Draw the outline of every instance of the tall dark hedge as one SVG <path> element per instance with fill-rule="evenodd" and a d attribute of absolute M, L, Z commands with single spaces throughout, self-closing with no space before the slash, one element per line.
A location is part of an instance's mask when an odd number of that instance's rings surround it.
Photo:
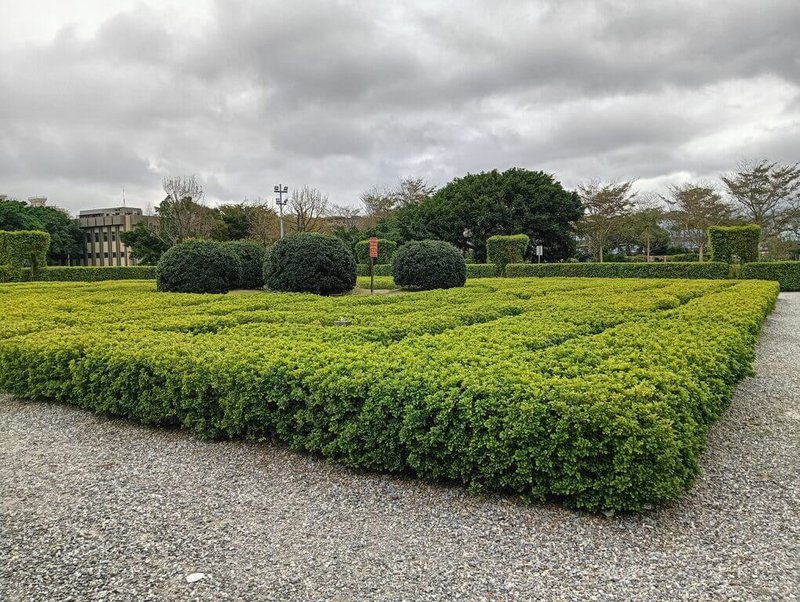
<path fill-rule="evenodd" d="M 375 262 L 377 264 L 390 264 L 393 256 L 398 246 L 396 242 L 391 240 L 381 238 L 377 240 L 378 246 L 378 256 Z M 369 264 L 370 260 L 369 252 L 370 240 L 361 240 L 355 244 L 355 253 L 358 264 Z"/>
<path fill-rule="evenodd" d="M 394 256 L 393 271 L 394 283 L 400 286 L 419 288 L 425 290 L 442 288 L 443 289 L 464 286 L 466 279 L 466 264 L 460 252 L 452 245 L 444 241 L 427 240 L 409 242 L 398 249 Z"/>
<path fill-rule="evenodd" d="M 190 240 L 175 245 L 164 253 L 157 264 L 156 271 L 157 287 L 159 291 L 193 293 L 223 293 L 228 291 L 240 282 L 242 277 L 242 263 L 237 254 L 223 243 L 200 240 Z"/>
<path fill-rule="evenodd" d="M 33 230 L 35 231 L 17 230 L 19 231 L 0 231 L 0 265 L 4 264 L 19 267 L 30 267 L 34 274 L 41 269 L 46 267 L 47 252 L 51 242 L 50 234 L 44 231 Z"/>
<path fill-rule="evenodd" d="M 225 243 L 224 244 L 238 256 L 242 264 L 241 278 L 231 287 L 235 288 L 254 289 L 262 288 L 264 285 L 263 266 L 266 252 L 266 248 L 258 242 L 245 240 L 238 240 Z"/>
<path fill-rule="evenodd" d="M 523 263 L 526 252 L 530 242 L 529 236 L 522 234 L 515 235 L 498 235 L 492 236 L 487 239 L 487 263 L 495 264 L 500 273 L 504 270 L 506 265 L 510 263 Z"/>
<path fill-rule="evenodd" d="M 323 295 L 338 294 L 350 291 L 355 287 L 357 270 L 355 258 L 345 244 L 336 237 L 314 233 L 296 233 L 279 240 L 269 250 L 264 261 L 264 280 L 267 287 L 273 290 L 295 292 L 309 292 Z"/>
<path fill-rule="evenodd" d="M 759 261 L 759 245 L 761 234 L 761 227 L 755 224 L 743 226 L 713 226 L 708 229 L 708 234 L 710 257 L 712 261 L 720 261 L 728 263 L 747 263 Z"/>
<path fill-rule="evenodd" d="M 548 262 L 571 257 L 575 252 L 574 225 L 582 217 L 583 208 L 576 192 L 566 190 L 551 174 L 519 168 L 512 168 L 503 172 L 497 171 L 470 174 L 454 180 L 423 202 L 402 208 L 378 226 L 379 234 L 401 241 L 435 239 L 449 242 L 464 252 L 472 251 L 477 262 L 486 262 L 487 254 L 486 242 L 489 237 L 496 234 L 525 234 L 546 248 Z"/>

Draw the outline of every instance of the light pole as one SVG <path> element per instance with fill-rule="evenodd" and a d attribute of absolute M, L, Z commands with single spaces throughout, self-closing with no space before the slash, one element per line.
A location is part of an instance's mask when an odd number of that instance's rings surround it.
<path fill-rule="evenodd" d="M 284 237 L 283 209 L 288 202 L 288 186 L 284 186 L 279 184 L 279 185 L 274 186 L 274 191 L 278 196 L 275 201 L 279 208 L 280 220 L 279 219 L 280 227 L 280 238 Z M 287 197 L 284 201 L 283 195 L 286 193 Z"/>

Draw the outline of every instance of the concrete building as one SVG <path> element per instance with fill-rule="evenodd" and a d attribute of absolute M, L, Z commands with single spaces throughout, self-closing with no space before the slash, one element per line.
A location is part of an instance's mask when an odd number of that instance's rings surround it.
<path fill-rule="evenodd" d="M 46 206 L 47 201 L 47 197 L 43 196 L 39 196 L 35 197 L 28 197 L 28 204 L 32 207 L 42 207 Z"/>
<path fill-rule="evenodd" d="M 139 208 L 125 207 L 108 208 L 80 211 L 78 221 L 80 227 L 84 233 L 84 255 L 81 261 L 81 265 L 90 266 L 121 266 L 136 265 L 136 261 L 130 257 L 130 251 L 121 239 L 120 234 L 132 230 L 135 224 L 142 222 L 148 219 Z"/>

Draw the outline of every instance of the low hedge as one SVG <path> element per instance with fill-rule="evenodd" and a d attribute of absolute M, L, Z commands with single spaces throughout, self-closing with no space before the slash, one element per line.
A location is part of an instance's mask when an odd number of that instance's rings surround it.
<path fill-rule="evenodd" d="M 501 275 L 499 266 L 493 263 L 479 264 L 474 263 L 470 264 L 466 264 L 466 272 L 467 278 L 475 278 L 496 277 Z"/>
<path fill-rule="evenodd" d="M 589 510 L 634 510 L 678 498 L 694 480 L 709 425 L 723 412 L 737 382 L 749 374 L 760 325 L 774 304 L 778 286 L 771 282 L 671 281 L 660 287 L 631 286 L 629 281 L 531 283 L 500 278 L 490 287 L 476 286 L 406 295 L 326 298 L 307 295 L 168 295 L 154 292 L 150 282 L 90 286 L 60 283 L 5 287 L 0 302 L 0 390 L 21 398 L 65 402 L 149 424 L 180 425 L 203 437 L 276 438 L 297 449 L 315 452 L 356 468 L 378 469 L 467 484 L 474 488 L 516 493 L 529 501 L 552 499 Z M 342 315 L 352 322 L 345 329 L 332 323 Z"/>
<path fill-rule="evenodd" d="M 726 279 L 729 275 L 729 265 L 721 262 L 668 262 L 666 263 L 582 263 L 536 264 L 510 264 L 506 266 L 505 275 L 509 277 L 593 277 L 616 278 L 667 278 L 710 279 Z"/>
<path fill-rule="evenodd" d="M 800 291 L 800 261 L 774 261 L 770 262 L 757 262 L 744 264 L 741 268 L 740 276 L 744 279 L 755 279 L 777 281 L 780 285 L 781 291 Z"/>
<path fill-rule="evenodd" d="M 0 283 L 25 281 L 30 279 L 30 270 L 21 268 L 13 265 L 0 265 Z"/>
<path fill-rule="evenodd" d="M 392 276 L 392 268 L 391 264 L 376 264 L 374 267 L 374 276 Z M 367 264 L 357 264 L 357 276 L 370 276 L 370 266 Z"/>
<path fill-rule="evenodd" d="M 43 281 L 96 281 L 142 279 L 156 279 L 156 266 L 51 266 L 41 271 L 35 279 Z"/>
<path fill-rule="evenodd" d="M 115 280 L 150 280 L 155 279 L 156 266 L 51 266 L 39 271 L 36 277 L 32 277 L 30 268 L 19 268 L 15 266 L 0 266 L 0 282 L 40 281 L 61 282 L 91 282 Z"/>

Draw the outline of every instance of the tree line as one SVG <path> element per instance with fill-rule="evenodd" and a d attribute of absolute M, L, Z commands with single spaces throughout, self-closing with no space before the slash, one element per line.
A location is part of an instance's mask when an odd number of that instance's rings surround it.
<path fill-rule="evenodd" d="M 754 223 L 762 227 L 762 246 L 772 258 L 796 258 L 800 248 L 800 165 L 762 161 L 742 162 L 734 172 L 721 175 L 718 183 L 692 182 L 670 186 L 664 194 L 638 193 L 635 179 L 607 182 L 587 181 L 568 191 L 551 174 L 519 168 L 465 175 L 438 189 L 419 177 L 407 177 L 391 188 L 372 187 L 361 194 L 359 206 L 334 204 L 323 192 L 308 185 L 292 190 L 285 208 L 284 222 L 287 232 L 317 231 L 333 234 L 350 245 L 374 235 L 402 244 L 411 240 L 434 239 L 448 241 L 474 262 L 486 261 L 486 239 L 495 234 L 528 234 L 532 246 L 543 245 L 545 261 L 649 259 L 653 256 L 687 254 L 684 259 L 706 259 L 706 231 L 710 226 Z M 279 217 L 271 201 L 258 199 L 208 206 L 201 181 L 193 175 L 163 178 L 164 197 L 150 217 L 136 224 L 133 230 L 122 235 L 134 258 L 143 263 L 155 263 L 164 251 L 180 241 L 195 238 L 219 240 L 254 240 L 266 246 L 279 239 Z M 49 261 L 57 264 L 82 253 L 82 236 L 77 224 L 62 209 L 30 206 L 14 201 L 0 202 L 0 229 L 47 229 L 53 239 Z"/>

